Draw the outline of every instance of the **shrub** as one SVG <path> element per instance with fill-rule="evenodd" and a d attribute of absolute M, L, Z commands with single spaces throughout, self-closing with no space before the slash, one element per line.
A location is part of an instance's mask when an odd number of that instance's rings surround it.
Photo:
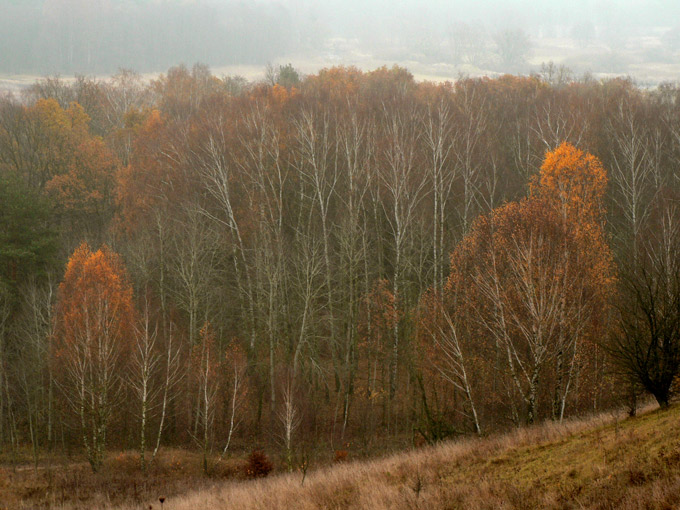
<path fill-rule="evenodd" d="M 334 462 L 343 462 L 347 460 L 349 453 L 348 451 L 343 449 L 344 450 L 335 450 L 335 453 Z"/>
<path fill-rule="evenodd" d="M 246 476 L 250 478 L 256 478 L 265 477 L 272 471 L 274 466 L 268 457 L 263 451 L 258 449 L 253 451 L 248 458 L 246 468 Z"/>

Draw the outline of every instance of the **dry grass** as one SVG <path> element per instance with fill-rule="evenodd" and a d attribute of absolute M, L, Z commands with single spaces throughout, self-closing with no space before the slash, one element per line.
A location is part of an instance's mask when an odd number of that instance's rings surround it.
<path fill-rule="evenodd" d="M 474 439 L 416 450 L 374 461 L 351 462 L 321 469 L 309 474 L 302 487 L 300 474 L 283 475 L 256 481 L 230 482 L 169 500 L 164 505 L 165 510 L 224 509 L 252 510 L 257 509 L 434 509 L 457 508 L 481 509 L 502 508 L 640 508 L 671 509 L 680 498 L 680 406 L 666 411 L 651 411 L 631 420 L 610 414 L 562 424 L 546 424 L 484 439 Z M 118 510 L 133 510 L 139 506 L 122 506 Z"/>
<path fill-rule="evenodd" d="M 636 418 L 628 419 L 610 413 L 587 419 L 568 421 L 561 425 L 552 423 L 514 431 L 509 434 L 442 444 L 370 461 L 348 461 L 309 472 L 302 486 L 302 474 L 297 472 L 253 481 L 228 481 L 204 480 L 189 493 L 181 494 L 190 485 L 179 476 L 169 480 L 167 486 L 154 485 L 145 489 L 148 499 L 115 501 L 102 497 L 85 507 L 74 501 L 56 502 L 54 509 L 101 508 L 122 510 L 159 509 L 158 496 L 167 496 L 163 510 L 228 509 L 248 510 L 263 509 L 439 509 L 458 508 L 475 509 L 572 508 L 671 509 L 680 501 L 680 405 L 670 409 L 649 411 Z"/>
<path fill-rule="evenodd" d="M 211 478 L 205 477 L 202 471 L 202 459 L 199 453 L 176 449 L 161 450 L 155 462 L 150 465 L 146 474 L 142 473 L 137 452 L 122 452 L 109 455 L 99 473 L 92 474 L 89 464 L 81 460 L 55 457 L 50 465 L 41 465 L 36 472 L 31 465 L 26 465 L 0 468 L 0 510 L 31 509 L 50 509 L 89 510 L 122 506 L 132 508 L 148 508 L 148 503 L 143 506 L 141 502 L 153 501 L 161 494 L 170 498 L 198 489 L 211 487 L 225 479 L 245 479 L 245 461 L 241 459 L 229 459 L 212 465 Z"/>

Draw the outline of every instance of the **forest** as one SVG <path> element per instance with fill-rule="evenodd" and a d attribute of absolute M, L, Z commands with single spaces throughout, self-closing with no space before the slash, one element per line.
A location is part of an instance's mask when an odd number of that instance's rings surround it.
<path fill-rule="evenodd" d="M 56 451 L 75 451 L 97 472 L 110 450 L 136 450 L 143 470 L 165 446 L 199 451 L 206 473 L 220 457 L 261 448 L 291 471 L 315 448 L 335 452 L 335 458 L 493 432 L 625 406 L 631 414 L 649 396 L 666 408 L 674 394 L 680 361 L 680 86 L 671 83 L 644 90 L 628 79 L 577 78 L 554 66 L 526 77 L 461 78 L 452 83 L 417 82 L 405 68 L 332 67 L 303 77 L 290 65 L 270 69 L 264 82 L 214 76 L 206 65 L 175 66 L 151 82 L 128 70 L 109 78 L 41 79 L 21 94 L 0 96 L 0 446 L 4 452 L 29 451 L 36 466 Z"/>

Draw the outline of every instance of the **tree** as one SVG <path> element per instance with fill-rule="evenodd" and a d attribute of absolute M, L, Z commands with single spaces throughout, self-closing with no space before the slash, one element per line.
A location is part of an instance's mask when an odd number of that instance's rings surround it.
<path fill-rule="evenodd" d="M 419 123 L 415 109 L 406 107 L 404 112 L 397 107 L 390 110 L 384 107 L 382 142 L 385 146 L 380 172 L 380 176 L 386 198 L 382 204 L 389 229 L 394 255 L 392 274 L 392 293 L 394 297 L 397 312 L 404 309 L 404 280 L 407 261 L 405 255 L 408 245 L 414 233 L 419 206 L 426 193 L 426 180 L 418 176 L 417 154 L 420 137 Z M 393 320 L 393 337 L 389 392 L 390 404 L 396 392 L 400 350 L 403 332 L 400 328 L 400 320 Z"/>
<path fill-rule="evenodd" d="M 13 174 L 23 179 L 28 186 L 35 190 L 42 190 L 47 182 L 54 176 L 64 172 L 73 152 L 74 144 L 83 139 L 87 131 L 89 119 L 80 106 L 74 103 L 67 109 L 63 109 L 55 99 L 41 99 L 31 106 L 27 107 L 11 103 L 3 105 L 0 121 L 0 164 L 4 164 Z"/>
<path fill-rule="evenodd" d="M 113 197 L 116 171 L 118 167 L 118 162 L 102 140 L 96 137 L 90 137 L 76 147 L 73 161 L 69 163 L 67 172 L 53 177 L 46 185 L 46 191 L 53 199 L 56 209 L 69 224 L 71 232 L 85 231 L 100 239 L 113 214 Z"/>
<path fill-rule="evenodd" d="M 452 145 L 455 139 L 453 132 L 453 117 L 449 103 L 443 93 L 441 97 L 435 97 L 435 101 L 428 101 L 426 113 L 422 119 L 424 143 L 427 149 L 427 161 L 431 175 L 433 208 L 432 212 L 433 222 L 432 228 L 433 246 L 433 284 L 436 291 L 441 292 L 444 283 L 445 251 L 445 242 L 444 232 L 446 224 L 446 216 L 447 202 L 451 195 L 452 186 L 456 175 L 455 166 L 450 163 L 454 153 Z"/>
<path fill-rule="evenodd" d="M 612 330 L 610 352 L 619 369 L 653 395 L 662 408 L 668 407 L 674 382 L 680 372 L 680 255 L 680 224 L 677 211 L 669 210 L 663 215 L 661 234 L 655 239 L 652 235 L 634 265 L 628 264 L 623 274 L 617 310 L 618 325 Z"/>
<path fill-rule="evenodd" d="M 527 55 L 531 48 L 531 42 L 525 32 L 521 29 L 505 29 L 495 34 L 494 38 L 497 48 L 497 52 L 500 58 L 502 64 L 506 69 L 514 69 L 525 64 Z"/>
<path fill-rule="evenodd" d="M 271 86 L 280 85 L 288 89 L 299 86 L 301 81 L 299 73 L 293 66 L 291 63 L 285 65 L 279 65 L 277 69 L 272 63 L 268 63 L 265 68 L 265 82 Z"/>
<path fill-rule="evenodd" d="M 648 122 L 640 116 L 639 99 L 637 94 L 624 89 L 623 96 L 616 101 L 615 110 L 611 112 L 607 121 L 607 136 L 610 142 L 613 194 L 616 216 L 621 223 L 617 233 L 624 246 L 631 251 L 633 258 L 638 257 L 638 250 L 643 226 L 650 211 L 650 196 L 654 194 L 652 175 L 654 157 L 650 154 L 648 140 Z"/>
<path fill-rule="evenodd" d="M 525 412 L 513 409 L 515 419 L 523 415 L 528 424 L 537 418 L 537 400 L 549 361 L 557 362 L 551 373 L 555 380 L 555 400 L 553 416 L 562 418 L 571 380 L 576 370 L 580 341 L 597 331 L 601 316 L 606 307 L 613 278 L 612 258 L 603 236 L 600 219 L 601 202 L 606 177 L 598 160 L 566 144 L 548 154 L 532 189 L 532 196 L 519 202 L 511 202 L 478 219 L 470 232 L 452 255 L 452 271 L 447 286 L 450 293 L 454 288 L 468 295 L 465 306 L 482 331 L 490 334 L 496 351 L 504 356 L 506 373 L 514 393 L 523 401 Z"/>
<path fill-rule="evenodd" d="M 49 202 L 45 198 L 29 188 L 17 177 L 0 173 L 0 285 L 7 284 L 16 289 L 16 285 L 29 276 L 42 274 L 54 261 L 57 246 L 56 232 L 51 228 L 49 220 L 50 214 Z"/>
<path fill-rule="evenodd" d="M 289 88 L 300 85 L 300 77 L 299 73 L 293 66 L 289 63 L 284 66 L 280 65 L 278 71 L 277 79 L 277 83 L 284 87 Z"/>
<path fill-rule="evenodd" d="M 458 326 L 456 318 L 452 316 L 447 308 L 455 308 L 444 302 L 441 293 L 429 291 L 421 298 L 419 318 L 419 331 L 427 360 L 434 368 L 437 374 L 453 387 L 453 391 L 460 391 L 464 396 L 468 409 L 456 410 L 472 423 L 475 433 L 481 434 L 481 427 L 472 391 L 471 378 L 467 375 L 470 370 L 467 354 L 464 350 L 465 342 L 462 327 Z M 427 396 L 423 395 L 426 416 L 430 429 L 426 438 L 431 439 L 443 439 L 442 434 L 446 432 L 432 415 L 427 403 Z M 447 297 L 456 299 L 455 290 L 447 288 Z"/>
<path fill-rule="evenodd" d="M 394 295 L 387 280 L 381 279 L 376 281 L 368 293 L 363 296 L 362 316 L 359 325 L 360 342 L 358 346 L 365 370 L 364 392 L 369 404 L 367 411 L 368 415 L 364 421 L 364 427 L 372 433 L 375 427 L 373 410 L 375 406 L 382 399 L 384 412 L 387 411 L 388 399 L 386 398 L 389 392 L 388 385 L 391 364 L 390 359 L 391 345 L 393 341 L 394 323 L 400 320 L 400 315 Z"/>
<path fill-rule="evenodd" d="M 32 278 L 20 288 L 20 304 L 16 320 L 17 332 L 22 341 L 14 349 L 19 349 L 10 367 L 14 373 L 14 380 L 22 390 L 25 414 L 33 454 L 34 468 L 37 472 L 40 446 L 51 445 L 54 435 L 53 377 L 49 364 L 49 346 L 54 334 L 54 321 L 52 315 L 56 286 L 52 278 Z M 0 322 L 2 322 L 2 312 L 0 312 Z M 3 350 L 0 345 L 0 356 Z M 0 325 L 0 335 L 3 329 Z"/>
<path fill-rule="evenodd" d="M 448 41 L 450 46 L 453 63 L 457 65 L 464 63 L 471 64 L 480 67 L 483 65 L 483 60 L 487 51 L 487 35 L 484 30 L 483 26 L 476 24 L 470 24 L 463 22 L 458 22 L 452 24 L 447 30 Z"/>
<path fill-rule="evenodd" d="M 222 458 L 227 452 L 230 446 L 234 433 L 243 420 L 243 414 L 245 401 L 248 391 L 247 382 L 246 378 L 248 365 L 246 355 L 240 347 L 234 340 L 227 350 L 225 358 L 226 363 L 230 365 L 227 383 L 228 391 L 228 419 L 229 423 L 226 443 L 221 455 Z"/>
<path fill-rule="evenodd" d="M 471 263 L 472 284 L 477 312 L 476 320 L 491 337 L 504 355 L 508 374 L 514 384 L 514 389 L 526 406 L 525 421 L 532 424 L 535 420 L 541 373 L 555 353 L 554 347 L 560 318 L 560 301 L 570 282 L 569 277 L 574 272 L 561 249 L 559 221 L 544 202 L 525 201 L 520 203 L 511 203 L 478 220 L 469 236 L 455 252 L 452 261 L 452 282 L 460 276 L 459 270 Z M 467 259 L 468 255 L 476 258 L 479 263 Z"/>
<path fill-rule="evenodd" d="M 146 460 L 146 449 L 147 437 L 146 430 L 150 415 L 153 409 L 153 403 L 161 389 L 152 383 L 163 354 L 157 350 L 158 325 L 151 326 L 151 322 L 148 297 L 144 301 L 143 313 L 138 323 L 134 323 L 134 332 L 135 346 L 132 358 L 132 371 L 130 381 L 130 385 L 140 404 L 140 463 L 142 471 L 146 472 L 147 465 Z"/>
<path fill-rule="evenodd" d="M 295 394 L 293 377 L 289 376 L 286 380 L 282 395 L 281 403 L 282 407 L 279 412 L 278 415 L 282 428 L 282 433 L 281 435 L 286 455 L 286 460 L 288 471 L 292 471 L 293 467 L 293 437 L 301 422 L 302 417 L 295 402 Z"/>
<path fill-rule="evenodd" d="M 220 388 L 219 375 L 221 371 L 221 363 L 217 351 L 216 338 L 210 323 L 206 321 L 200 331 L 200 344 L 192 347 L 192 371 L 195 376 L 198 390 L 197 420 L 195 425 L 201 424 L 200 438 L 197 429 L 194 430 L 194 438 L 200 446 L 202 451 L 202 462 L 204 474 L 208 474 L 208 456 L 212 448 L 212 435 L 216 412 L 217 398 Z"/>
<path fill-rule="evenodd" d="M 579 323 L 578 327 L 590 321 L 595 325 L 606 317 L 607 306 L 614 291 L 615 278 L 613 257 L 607 244 L 603 228 L 605 211 L 603 206 L 607 184 L 607 174 L 598 158 L 565 142 L 554 150 L 547 153 L 540 172 L 531 185 L 532 194 L 548 201 L 561 217 L 564 228 L 573 232 L 579 253 L 577 262 L 590 272 L 589 277 L 593 280 L 592 295 L 582 297 L 591 303 L 573 320 Z M 552 417 L 562 419 L 567 396 L 574 373 L 576 359 L 580 352 L 584 331 L 570 335 L 566 318 L 562 315 L 555 362 L 556 377 Z M 566 243 L 562 246 L 565 252 L 570 249 Z M 565 304 L 563 301 L 561 314 L 565 313 Z"/>
<path fill-rule="evenodd" d="M 53 361 L 57 366 L 55 373 L 59 373 L 59 384 L 68 402 L 79 417 L 83 443 L 92 470 L 96 472 L 102 464 L 107 437 L 108 425 L 119 403 L 123 381 L 121 375 L 129 353 L 135 315 L 132 299 L 132 289 L 120 256 L 105 246 L 93 253 L 87 244 L 83 243 L 72 255 L 67 265 L 64 280 L 60 285 L 56 312 L 57 322 L 56 338 L 53 347 Z"/>

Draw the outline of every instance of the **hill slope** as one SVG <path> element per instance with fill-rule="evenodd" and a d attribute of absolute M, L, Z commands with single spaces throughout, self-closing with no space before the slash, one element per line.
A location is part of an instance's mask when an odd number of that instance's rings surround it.
<path fill-rule="evenodd" d="M 166 502 L 165 510 L 192 510 L 199 508 L 247 510 L 265 508 L 275 509 L 350 508 L 356 509 L 543 508 L 630 508 L 671 509 L 680 503 L 680 405 L 665 411 L 655 410 L 634 418 L 623 419 L 609 415 L 561 425 L 548 424 L 518 431 L 503 436 L 445 444 L 369 462 L 357 462 L 314 471 L 301 487 L 301 476 L 296 473 L 264 480 L 229 484 Z"/>

